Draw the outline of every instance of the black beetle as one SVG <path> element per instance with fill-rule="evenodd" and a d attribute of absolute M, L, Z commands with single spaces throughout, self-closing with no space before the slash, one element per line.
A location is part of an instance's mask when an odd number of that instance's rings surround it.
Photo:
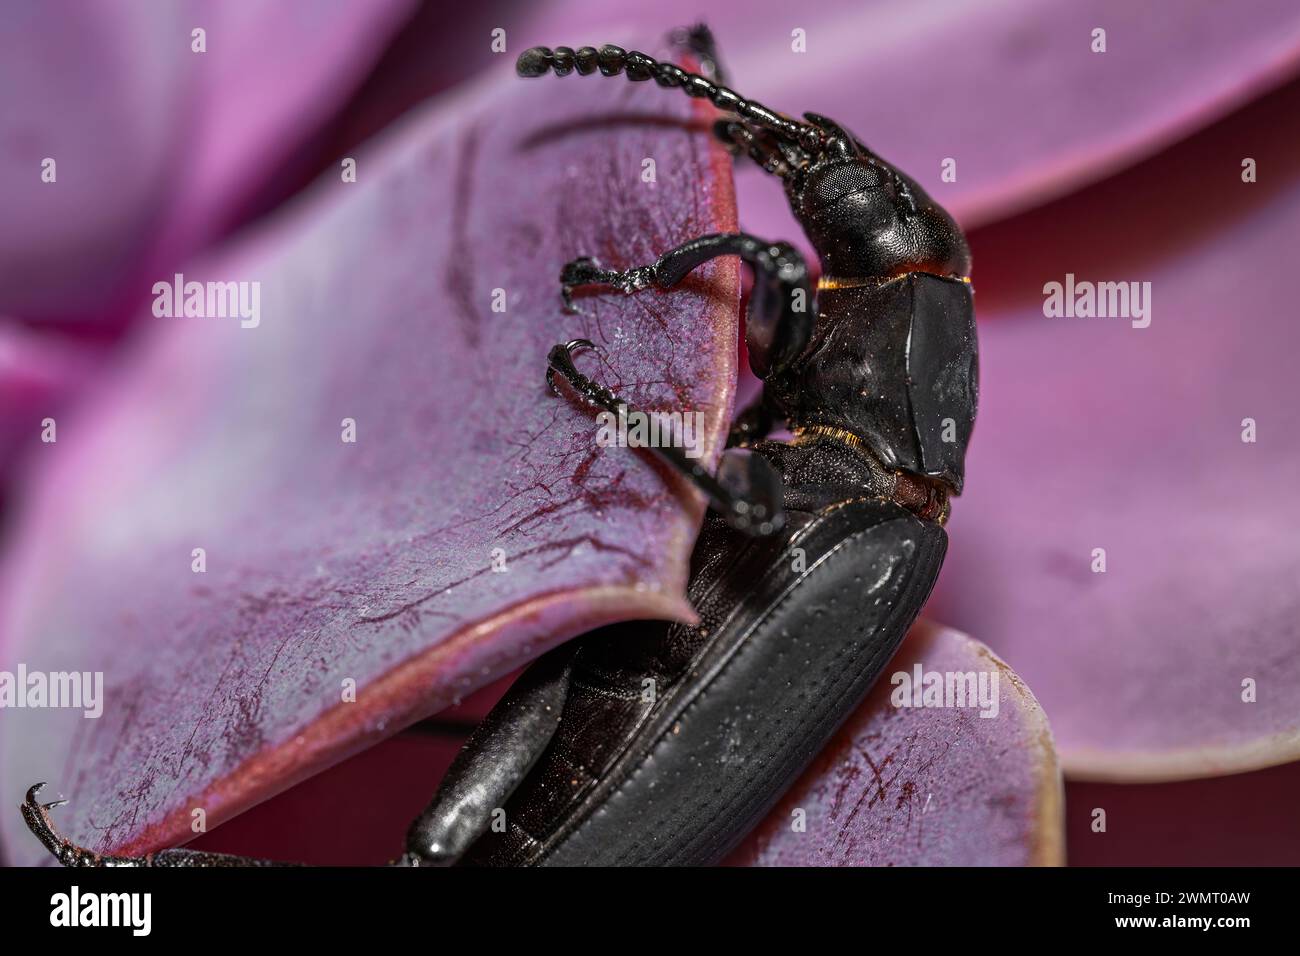
<path fill-rule="evenodd" d="M 713 505 L 693 553 L 689 597 L 701 617 L 698 626 L 645 621 L 602 628 L 548 653 L 525 672 L 467 741 L 429 807 L 412 825 L 399 865 L 690 864 L 717 862 L 759 821 L 869 691 L 928 597 L 944 558 L 949 495 L 959 494 L 977 399 L 977 356 L 968 246 L 954 220 L 915 183 L 831 119 L 808 112 L 800 123 L 725 88 L 708 30 L 698 27 L 678 34 L 710 77 L 616 47 L 531 48 L 517 60 L 521 77 L 597 73 L 683 89 L 734 116 L 716 123 L 715 134 L 783 181 L 793 212 L 819 255 L 823 275 L 814 291 L 805 262 L 795 248 L 742 233 L 705 235 L 665 252 L 654 264 L 613 271 L 586 257 L 566 264 L 560 279 L 566 308 L 579 286 L 602 285 L 627 293 L 673 286 L 709 258 L 738 254 L 755 273 L 745 332 L 751 367 L 764 384 L 763 397 L 737 417 L 717 476 L 706 473 L 676 447 L 655 450 L 706 494 Z M 23 817 L 49 850 L 66 865 L 249 865 L 262 861 L 178 848 L 139 858 L 103 858 L 60 839 L 37 787 L 29 791 Z M 585 403 L 616 413 L 620 398 L 579 372 L 572 356 L 590 342 L 575 340 L 552 349 L 546 375 L 554 388 L 558 374 Z M 767 439 L 777 420 L 789 425 L 792 443 Z"/>

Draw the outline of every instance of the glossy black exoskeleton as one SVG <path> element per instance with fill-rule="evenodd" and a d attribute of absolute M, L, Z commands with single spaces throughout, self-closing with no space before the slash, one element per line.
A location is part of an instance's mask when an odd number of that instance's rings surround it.
<path fill-rule="evenodd" d="M 755 273 L 745 332 L 751 367 L 764 384 L 763 397 L 737 417 L 718 474 L 709 474 L 675 448 L 655 449 L 706 494 L 713 505 L 693 553 L 689 598 L 700 615 L 698 626 L 642 621 L 594 631 L 547 654 L 526 671 L 468 740 L 427 810 L 412 824 L 400 865 L 691 864 L 719 861 L 762 817 L 869 691 L 928 597 L 945 553 L 948 498 L 962 489 L 964 457 L 976 410 L 977 368 L 969 251 L 960 229 L 923 189 L 832 120 L 808 112 L 800 123 L 721 86 L 718 59 L 706 30 L 681 34 L 710 77 L 616 47 L 531 49 L 517 60 L 520 75 L 617 74 L 706 98 L 728 115 L 714 126 L 717 136 L 782 180 L 793 211 L 820 258 L 821 278 L 814 290 L 804 259 L 792 246 L 740 233 L 702 236 L 663 253 L 655 263 L 618 270 L 584 257 L 564 266 L 560 287 L 567 307 L 579 287 L 606 286 L 627 293 L 674 286 L 696 267 L 717 256 L 738 255 Z M 100 859 L 59 839 L 33 789 L 24 808 L 29 824 L 56 856 L 73 865 L 224 865 L 257 861 L 172 849 L 146 859 Z M 548 381 L 566 380 L 572 397 L 614 411 L 621 399 L 578 371 L 573 355 L 592 343 L 577 340 L 554 347 L 548 358 Z M 789 444 L 766 438 L 779 420 L 796 436 Z"/>
<path fill-rule="evenodd" d="M 583 257 L 568 264 L 560 275 L 565 302 L 582 286 L 600 285 L 628 293 L 674 286 L 699 265 L 719 255 L 739 255 L 755 273 L 745 332 L 751 366 L 764 383 L 763 397 L 738 417 L 718 477 L 702 474 L 672 448 L 658 451 L 706 492 L 714 506 L 694 550 L 689 596 L 701 619 L 697 627 L 651 621 L 606 628 L 559 648 L 528 671 L 466 745 L 431 807 L 411 830 L 407 849 L 418 862 L 490 864 L 684 864 L 717 862 L 761 818 L 863 698 L 891 656 L 931 591 L 945 551 L 948 496 L 962 491 L 964 457 L 976 410 L 977 370 L 969 252 L 961 230 L 921 188 L 832 120 L 810 113 L 803 124 L 741 97 L 717 81 L 639 53 L 608 47 L 529 49 L 517 61 L 521 76 L 601 73 L 683 90 L 734 116 L 717 122 L 715 133 L 782 179 L 792 208 L 822 262 L 816 291 L 795 248 L 741 233 L 702 236 L 666 252 L 653 264 L 616 269 Z M 589 342 L 575 341 L 551 350 L 550 378 L 563 377 L 581 400 L 611 411 L 620 400 L 577 370 L 572 353 Z M 717 57 L 703 30 L 691 35 L 699 60 L 716 72 Z M 765 439 L 779 419 L 797 436 L 791 444 Z M 505 808 L 503 831 L 487 826 L 497 807 Z"/>

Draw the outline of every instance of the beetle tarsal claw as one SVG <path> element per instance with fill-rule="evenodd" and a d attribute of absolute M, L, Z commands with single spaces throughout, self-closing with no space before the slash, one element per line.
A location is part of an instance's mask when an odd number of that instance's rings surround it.
<path fill-rule="evenodd" d="M 559 372 L 574 388 L 581 388 L 579 380 L 583 379 L 573 363 L 573 356 L 578 351 L 588 349 L 597 349 L 596 345 L 589 340 L 580 338 L 553 347 L 548 355 L 548 365 L 546 373 L 547 384 L 557 395 L 561 394 L 555 380 L 555 373 Z"/>
<path fill-rule="evenodd" d="M 48 815 L 45 811 L 65 805 L 70 801 L 63 798 L 47 803 L 40 803 L 37 796 L 47 784 L 41 781 L 28 789 L 26 796 L 25 804 L 23 808 L 25 813 L 30 812 L 34 813 L 48 825 Z"/>
<path fill-rule="evenodd" d="M 49 810 L 66 805 L 70 802 L 65 798 L 60 797 L 59 799 L 43 804 L 37 804 L 42 810 Z M 29 789 L 27 796 L 29 803 L 34 803 L 36 795 L 47 785 L 43 781 Z"/>
<path fill-rule="evenodd" d="M 50 817 L 49 810 L 67 804 L 68 800 L 62 799 L 42 804 L 37 797 L 46 785 L 44 781 L 29 787 L 24 804 L 20 807 L 24 820 L 31 831 L 51 853 L 62 861 L 66 851 L 71 845 L 60 836 Z"/>
<path fill-rule="evenodd" d="M 139 865 L 124 858 L 107 858 L 67 840 L 59 833 L 52 820 L 49 811 L 54 808 L 65 805 L 70 801 L 62 798 L 45 804 L 38 801 L 38 794 L 47 785 L 43 781 L 28 789 L 24 803 L 20 808 L 24 819 L 32 833 L 64 867 L 101 867 L 108 863 L 114 865 Z"/>

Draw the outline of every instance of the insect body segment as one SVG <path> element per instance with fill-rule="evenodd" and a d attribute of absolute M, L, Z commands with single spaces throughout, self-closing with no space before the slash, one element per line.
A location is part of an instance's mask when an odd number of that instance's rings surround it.
<path fill-rule="evenodd" d="M 868 692 L 928 597 L 944 556 L 949 495 L 960 493 L 977 396 L 977 361 L 968 247 L 953 219 L 914 181 L 882 160 L 836 122 L 809 112 L 804 123 L 781 115 L 708 78 L 618 47 L 532 48 L 518 59 L 521 76 L 599 73 L 679 88 L 735 115 L 714 125 L 715 134 L 782 180 L 793 211 L 820 257 L 824 281 L 813 290 L 805 260 L 792 246 L 742 233 L 702 235 L 665 252 L 653 263 L 613 269 L 584 256 L 565 265 L 559 278 L 565 309 L 575 309 L 575 292 L 592 285 L 628 294 L 670 288 L 710 258 L 736 254 L 755 274 L 745 331 L 751 366 L 765 386 L 762 398 L 738 416 L 718 478 L 726 474 L 742 448 L 780 479 L 763 483 L 779 499 L 783 520 L 758 529 L 733 520 L 760 483 L 752 481 L 722 503 L 705 475 L 686 473 L 715 504 L 694 551 L 689 596 L 702 620 L 698 626 L 643 621 L 601 629 L 577 640 L 563 713 L 532 769 L 505 802 L 506 829 L 483 834 L 460 860 L 475 865 L 680 864 L 717 862 L 758 822 Z M 570 343 L 552 350 L 548 378 L 565 377 L 578 395 L 605 408 L 618 398 L 577 370 Z M 446 809 L 471 780 L 453 773 L 433 806 Z M 792 445 L 765 439 L 778 419 L 798 435 Z M 693 44 L 717 55 L 697 27 Z M 513 689 L 498 707 L 516 707 Z"/>

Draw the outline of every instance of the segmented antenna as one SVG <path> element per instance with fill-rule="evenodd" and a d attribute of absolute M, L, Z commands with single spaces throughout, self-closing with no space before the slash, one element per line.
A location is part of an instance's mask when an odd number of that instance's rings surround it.
<path fill-rule="evenodd" d="M 626 51 L 614 45 L 606 45 L 598 50 L 589 46 L 574 50 L 568 47 L 534 47 L 521 54 L 517 61 L 517 73 L 523 77 L 539 77 L 551 71 L 560 77 L 575 71 L 580 75 L 590 75 L 598 70 L 604 76 L 615 76 L 623 72 L 631 82 L 653 80 L 664 88 L 682 88 L 689 96 L 708 98 L 718 109 L 738 114 L 742 119 L 756 127 L 767 130 L 811 152 L 818 152 L 829 137 L 826 132 L 814 126 L 789 119 L 756 102 L 747 100 L 729 88 L 717 84 L 702 75 L 691 73 L 673 64 L 659 61 L 640 51 Z"/>

